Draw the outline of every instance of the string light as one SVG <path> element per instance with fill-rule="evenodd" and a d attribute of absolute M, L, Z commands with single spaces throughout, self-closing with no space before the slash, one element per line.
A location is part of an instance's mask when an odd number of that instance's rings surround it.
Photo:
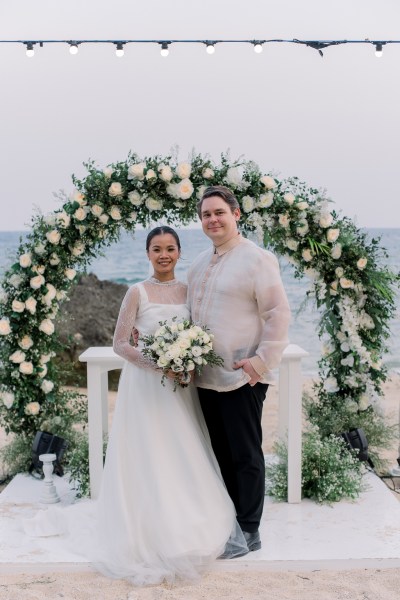
<path fill-rule="evenodd" d="M 161 52 L 160 50 L 161 56 L 166 57 L 169 55 L 169 46 L 167 42 L 162 42 L 161 45 Z"/>
<path fill-rule="evenodd" d="M 254 52 L 258 54 L 262 53 L 263 49 L 263 47 L 262 43 L 258 41 L 254 41 L 253 44 L 254 48 Z"/>
<path fill-rule="evenodd" d="M 75 55 L 77 54 L 79 50 L 78 45 L 76 42 L 70 42 L 70 44 L 69 51 L 71 55 Z"/>
<path fill-rule="evenodd" d="M 215 53 L 215 43 L 213 42 L 206 42 L 206 50 L 207 54 L 211 55 Z"/>
<path fill-rule="evenodd" d="M 26 56 L 29 57 L 29 58 L 34 56 L 35 52 L 33 47 L 33 43 L 32 42 L 28 42 L 27 44 L 26 42 Z"/>
<path fill-rule="evenodd" d="M 383 44 L 381 43 L 376 43 L 375 46 L 375 56 L 379 58 L 382 57 L 383 51 Z"/>
<path fill-rule="evenodd" d="M 124 45 L 122 42 L 118 42 L 117 44 L 116 42 L 116 56 L 119 57 L 123 57 L 124 55 Z"/>

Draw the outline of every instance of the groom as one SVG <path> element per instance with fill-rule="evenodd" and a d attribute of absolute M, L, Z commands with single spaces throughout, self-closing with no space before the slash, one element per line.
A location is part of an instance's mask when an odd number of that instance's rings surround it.
<path fill-rule="evenodd" d="M 190 308 L 193 321 L 201 325 L 206 325 L 214 335 L 214 350 L 225 359 L 223 366 L 211 368 L 207 366 L 196 379 L 201 405 L 217 459 L 228 491 L 235 505 L 238 521 L 250 551 L 258 550 L 261 546 L 259 527 L 263 509 L 265 482 L 265 469 L 262 442 L 261 420 L 263 403 L 271 376 L 270 371 L 279 364 L 282 353 L 288 342 L 288 330 L 290 310 L 279 272 L 278 262 L 274 255 L 241 236 L 238 230 L 240 211 L 238 201 L 230 190 L 223 186 L 214 186 L 206 189 L 197 206 L 204 233 L 211 239 L 213 246 L 199 255 L 191 267 L 188 274 Z M 233 558 L 238 555 L 227 545 L 222 558 Z"/>

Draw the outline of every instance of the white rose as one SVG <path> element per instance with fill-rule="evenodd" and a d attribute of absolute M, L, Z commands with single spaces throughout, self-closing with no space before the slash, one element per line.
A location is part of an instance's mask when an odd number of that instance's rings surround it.
<path fill-rule="evenodd" d="M 12 406 L 14 402 L 15 398 L 14 394 L 12 392 L 4 391 L 5 392 L 0 392 L 0 398 L 3 402 L 4 406 L 9 410 Z"/>
<path fill-rule="evenodd" d="M 77 241 L 71 249 L 71 252 L 73 256 L 79 256 L 83 254 L 85 250 L 85 244 L 81 241 Z"/>
<path fill-rule="evenodd" d="M 208 344 L 209 343 L 211 339 L 209 335 L 205 332 L 203 336 L 203 340 L 204 344 Z"/>
<path fill-rule="evenodd" d="M 133 211 L 132 213 L 131 211 L 129 218 L 127 220 L 128 222 L 133 223 L 137 220 L 137 212 Z"/>
<path fill-rule="evenodd" d="M 265 208 L 269 207 L 273 204 L 274 198 L 274 196 L 272 192 L 267 192 L 269 193 L 263 194 L 258 198 L 258 199 L 256 203 L 257 207 L 261 208 Z"/>
<path fill-rule="evenodd" d="M 208 180 L 213 178 L 215 174 L 212 168 L 207 167 L 203 169 L 202 174 L 203 178 L 208 179 Z"/>
<path fill-rule="evenodd" d="M 340 229 L 336 228 L 337 229 L 328 229 L 327 234 L 326 232 L 327 241 L 331 243 L 334 243 L 338 238 L 340 234 Z"/>
<path fill-rule="evenodd" d="M 122 219 L 122 216 L 119 207 L 113 205 L 110 210 L 109 213 L 112 219 L 117 221 Z"/>
<path fill-rule="evenodd" d="M 0 288 L 0 304 L 4 304 L 6 303 L 8 299 L 8 295 L 4 290 Z"/>
<path fill-rule="evenodd" d="M 25 304 L 26 308 L 31 314 L 35 314 L 36 310 L 37 300 L 32 297 L 30 297 L 26 300 Z"/>
<path fill-rule="evenodd" d="M 183 162 L 178 164 L 176 168 L 176 172 L 179 178 L 181 179 L 185 179 L 190 177 L 191 171 L 191 165 L 188 163 Z"/>
<path fill-rule="evenodd" d="M 320 217 L 319 221 L 319 225 L 323 228 L 329 228 L 333 221 L 333 217 L 331 213 L 323 213 Z"/>
<path fill-rule="evenodd" d="M 367 258 L 360 258 L 357 262 L 357 267 L 361 270 L 363 270 L 366 266 L 368 261 Z"/>
<path fill-rule="evenodd" d="M 239 186 L 242 182 L 241 174 L 240 173 L 238 168 L 236 167 L 232 167 L 228 169 L 225 179 L 228 184 L 234 186 Z"/>
<path fill-rule="evenodd" d="M 44 319 L 40 324 L 38 329 L 47 335 L 52 335 L 54 332 L 54 326 L 53 322 L 49 319 Z"/>
<path fill-rule="evenodd" d="M 296 251 L 298 248 L 299 242 L 291 238 L 286 242 L 286 246 L 293 251 Z"/>
<path fill-rule="evenodd" d="M 45 282 L 43 275 L 38 275 L 30 279 L 30 287 L 34 289 L 39 289 Z"/>
<path fill-rule="evenodd" d="M 43 364 L 44 364 L 50 361 L 51 359 L 51 354 L 49 353 L 50 354 L 41 355 L 40 359 L 40 363 Z"/>
<path fill-rule="evenodd" d="M 203 360 L 202 357 L 198 356 L 200 357 L 194 357 L 193 360 L 196 364 L 201 365 L 203 364 Z"/>
<path fill-rule="evenodd" d="M 40 256 L 44 254 L 46 249 L 45 245 L 42 243 L 38 243 L 34 248 L 34 252 L 38 255 Z"/>
<path fill-rule="evenodd" d="M 313 256 L 310 249 L 304 249 L 302 252 L 303 261 L 308 262 L 312 261 L 313 257 Z"/>
<path fill-rule="evenodd" d="M 52 301 L 56 298 L 57 292 L 56 288 L 51 284 L 48 283 L 46 284 L 47 292 L 42 298 L 42 302 L 48 306 L 50 306 Z"/>
<path fill-rule="evenodd" d="M 76 274 L 76 273 L 75 269 L 71 268 L 66 268 L 68 269 L 65 269 L 64 273 L 68 280 L 69 279 L 71 281 L 75 278 Z"/>
<path fill-rule="evenodd" d="M 48 241 L 52 244 L 56 245 L 59 244 L 61 238 L 61 234 L 57 230 L 53 230 L 51 231 L 46 233 L 46 237 Z"/>
<path fill-rule="evenodd" d="M 177 193 L 179 198 L 183 200 L 189 199 L 192 195 L 194 190 L 192 182 L 188 178 L 184 178 L 177 186 Z"/>
<path fill-rule="evenodd" d="M 22 313 L 25 309 L 25 303 L 17 300 L 13 300 L 12 305 L 12 310 L 17 313 Z"/>
<path fill-rule="evenodd" d="M 51 381 L 47 380 L 43 380 L 41 387 L 42 391 L 46 394 L 50 392 L 54 389 L 54 383 Z"/>
<path fill-rule="evenodd" d="M 117 182 L 112 182 L 108 190 L 108 192 L 111 197 L 115 197 L 120 196 L 123 194 L 121 183 Z"/>
<path fill-rule="evenodd" d="M 342 267 L 338 267 L 335 269 L 335 273 L 338 278 L 342 277 L 344 273 L 344 269 Z"/>
<path fill-rule="evenodd" d="M 332 258 L 337 259 L 338 259 L 341 257 L 342 253 L 342 247 L 340 243 L 338 243 L 334 245 L 331 251 L 331 254 Z"/>
<path fill-rule="evenodd" d="M 43 275 L 45 271 L 46 267 L 43 265 L 35 265 L 32 267 L 32 271 L 37 273 L 41 275 Z"/>
<path fill-rule="evenodd" d="M 27 335 L 23 336 L 19 341 L 18 344 L 23 350 L 27 350 L 31 348 L 33 345 L 33 341 L 31 337 Z"/>
<path fill-rule="evenodd" d="M 200 201 L 204 193 L 207 188 L 205 185 L 201 185 L 197 190 L 196 194 L 196 198 Z"/>
<path fill-rule="evenodd" d="M 27 415 L 31 415 L 33 416 L 37 415 L 40 411 L 40 404 L 37 402 L 29 402 L 25 407 L 25 412 Z"/>
<path fill-rule="evenodd" d="M 283 198 L 287 204 L 291 205 L 294 203 L 295 199 L 295 197 L 293 193 L 289 192 L 284 194 Z"/>
<path fill-rule="evenodd" d="M 340 390 L 339 389 L 339 388 L 337 380 L 335 377 L 331 376 L 331 377 L 326 378 L 324 382 L 324 389 L 329 393 L 334 393 Z"/>
<path fill-rule="evenodd" d="M 186 369 L 187 371 L 191 371 L 195 369 L 195 363 L 191 361 L 188 361 L 187 365 L 186 363 Z"/>
<path fill-rule="evenodd" d="M 339 281 L 340 285 L 343 289 L 349 289 L 354 288 L 354 283 L 353 281 L 343 277 L 341 277 Z"/>
<path fill-rule="evenodd" d="M 137 164 L 130 165 L 128 169 L 128 179 L 136 179 L 143 180 L 144 178 L 144 170 L 147 164 L 143 163 L 135 163 Z"/>
<path fill-rule="evenodd" d="M 60 263 L 60 259 L 58 255 L 56 253 L 52 253 L 49 259 L 50 265 L 55 266 L 56 266 Z"/>
<path fill-rule="evenodd" d="M 107 179 L 110 179 L 114 171 L 113 170 L 111 167 L 106 167 L 103 169 L 103 173 Z"/>
<path fill-rule="evenodd" d="M 299 210 L 306 210 L 309 206 L 309 205 L 306 201 L 303 201 L 296 203 L 295 207 Z"/>
<path fill-rule="evenodd" d="M 166 191 L 167 191 L 168 194 L 174 198 L 178 198 L 177 185 L 176 183 L 170 183 L 167 187 Z"/>
<path fill-rule="evenodd" d="M 346 366 L 353 367 L 354 363 L 354 359 L 353 355 L 349 354 L 346 358 L 340 360 L 342 366 Z"/>
<path fill-rule="evenodd" d="M 77 202 L 80 206 L 84 206 L 87 202 L 83 193 L 79 192 L 78 190 L 74 190 L 70 195 L 69 198 L 72 203 Z"/>
<path fill-rule="evenodd" d="M 86 212 L 84 208 L 80 207 L 74 212 L 74 216 L 78 221 L 82 221 L 85 220 L 86 216 Z"/>
<path fill-rule="evenodd" d="M 161 179 L 166 182 L 170 182 L 173 176 L 173 173 L 171 167 L 167 165 L 160 165 L 158 168 L 160 175 L 160 179 Z"/>
<path fill-rule="evenodd" d="M 153 169 L 149 169 L 146 173 L 146 177 L 145 175 L 146 180 L 150 180 L 158 177 Z"/>
<path fill-rule="evenodd" d="M 93 215 L 97 217 L 98 217 L 103 213 L 103 209 L 100 205 L 96 204 L 94 204 L 90 209 Z"/>
<path fill-rule="evenodd" d="M 103 214 L 99 217 L 99 221 L 104 224 L 107 224 L 109 220 L 109 216 L 107 214 Z"/>
<path fill-rule="evenodd" d="M 8 335 L 11 333 L 11 329 L 9 319 L 5 317 L 4 316 L 1 320 L 0 318 L 0 335 Z"/>
<path fill-rule="evenodd" d="M 25 253 L 21 255 L 19 259 L 19 263 L 22 268 L 27 268 L 31 266 L 32 262 L 32 257 L 31 253 Z"/>
<path fill-rule="evenodd" d="M 61 211 L 63 212 L 57 214 L 56 217 L 57 221 L 61 227 L 65 229 L 69 227 L 71 218 L 69 214 L 68 215 L 65 211 Z"/>
<path fill-rule="evenodd" d="M 165 367 L 169 364 L 169 360 L 164 356 L 160 356 L 158 360 L 157 361 L 157 366 L 161 367 L 161 368 Z"/>
<path fill-rule="evenodd" d="M 284 213 L 279 216 L 279 223 L 282 227 L 287 228 L 288 228 L 290 223 L 290 219 L 288 215 Z"/>
<path fill-rule="evenodd" d="M 21 362 L 19 367 L 19 371 L 23 374 L 29 375 L 33 373 L 33 366 L 32 362 L 26 361 L 22 361 L 24 362 Z"/>
<path fill-rule="evenodd" d="M 250 196 L 247 195 L 242 198 L 242 207 L 244 212 L 246 213 L 251 212 L 254 208 L 254 199 Z"/>
<path fill-rule="evenodd" d="M 191 348 L 191 352 L 194 357 L 198 357 L 202 354 L 202 350 L 200 346 L 194 346 Z"/>
<path fill-rule="evenodd" d="M 19 364 L 25 361 L 25 357 L 26 357 L 25 353 L 19 350 L 18 350 L 13 353 L 13 354 L 9 356 L 9 360 L 14 363 Z"/>
<path fill-rule="evenodd" d="M 18 288 L 22 282 L 23 281 L 23 277 L 17 274 L 14 274 L 10 277 L 9 282 L 14 288 Z"/>
<path fill-rule="evenodd" d="M 149 211 L 154 211 L 163 209 L 162 208 L 162 201 L 151 197 L 150 197 L 146 199 L 145 204 Z"/>
<path fill-rule="evenodd" d="M 128 193 L 128 198 L 129 200 L 132 204 L 133 205 L 138 207 L 139 206 L 142 204 L 143 200 L 138 191 L 135 190 Z"/>
<path fill-rule="evenodd" d="M 268 189 L 274 189 L 277 185 L 276 181 L 272 177 L 268 176 L 264 176 L 260 178 L 261 183 Z"/>

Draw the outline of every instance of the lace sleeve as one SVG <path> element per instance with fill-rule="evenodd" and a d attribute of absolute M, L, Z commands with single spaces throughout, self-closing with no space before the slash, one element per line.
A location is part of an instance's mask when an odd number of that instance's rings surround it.
<path fill-rule="evenodd" d="M 139 367 L 143 368 L 156 370 L 158 368 L 153 361 L 148 358 L 143 356 L 140 350 L 131 345 L 130 341 L 139 306 L 140 300 L 139 288 L 136 286 L 132 286 L 128 290 L 122 302 L 114 334 L 113 343 L 113 348 L 116 354 Z"/>

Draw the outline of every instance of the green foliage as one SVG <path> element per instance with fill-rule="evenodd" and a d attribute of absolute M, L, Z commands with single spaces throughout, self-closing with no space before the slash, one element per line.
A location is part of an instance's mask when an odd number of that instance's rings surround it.
<path fill-rule="evenodd" d="M 76 491 L 76 498 L 86 497 L 90 496 L 89 456 L 89 444 L 87 432 L 80 432 L 76 434 L 72 449 L 68 452 L 67 459 L 66 469 L 69 475 L 70 480 L 74 482 Z M 103 449 L 103 457 L 105 457 L 107 444 L 107 440 L 104 438 Z"/>

